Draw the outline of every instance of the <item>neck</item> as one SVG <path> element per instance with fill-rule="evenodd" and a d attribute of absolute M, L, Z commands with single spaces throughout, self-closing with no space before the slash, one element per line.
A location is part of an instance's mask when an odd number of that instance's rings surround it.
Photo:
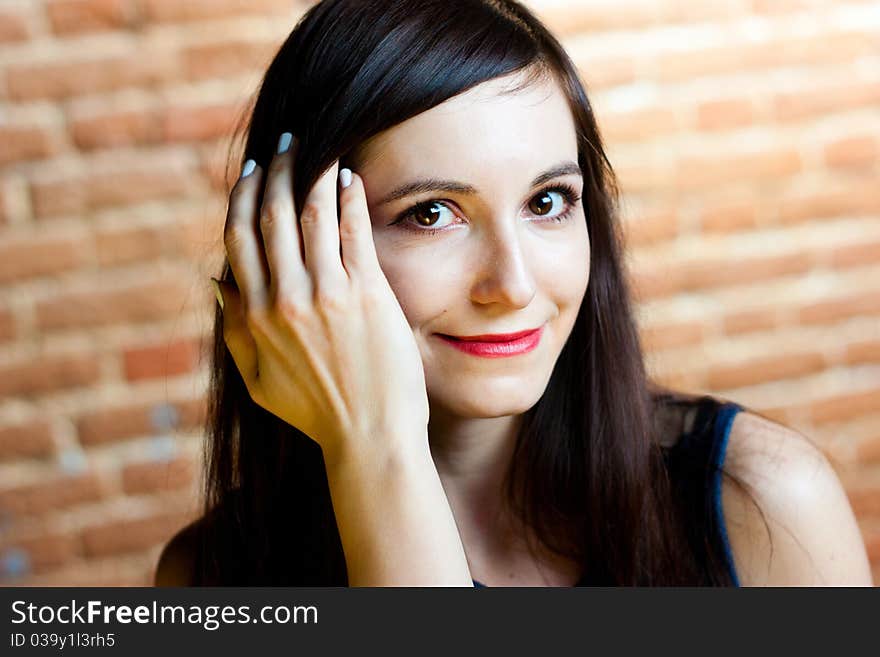
<path fill-rule="evenodd" d="M 512 456 L 517 434 L 522 419 L 521 415 L 492 418 L 464 418 L 445 415 L 432 409 L 428 430 L 432 456 L 451 507 L 464 532 L 498 537 L 504 534 L 505 496 L 503 481 Z"/>

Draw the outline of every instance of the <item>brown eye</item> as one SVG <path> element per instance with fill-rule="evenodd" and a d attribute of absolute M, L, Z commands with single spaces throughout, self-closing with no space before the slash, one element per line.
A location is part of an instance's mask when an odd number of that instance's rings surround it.
<path fill-rule="evenodd" d="M 413 212 L 413 217 L 418 224 L 424 226 L 429 227 L 434 225 L 440 216 L 442 206 L 436 202 L 431 202 L 417 207 Z"/>
<path fill-rule="evenodd" d="M 544 191 L 533 197 L 529 204 L 529 209 L 535 214 L 540 216 L 546 214 L 552 210 L 553 204 L 553 200 L 551 194 L 554 192 Z"/>

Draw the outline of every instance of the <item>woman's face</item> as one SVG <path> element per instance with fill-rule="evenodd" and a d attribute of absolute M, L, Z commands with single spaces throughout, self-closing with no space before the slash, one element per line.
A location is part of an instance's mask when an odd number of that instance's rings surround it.
<path fill-rule="evenodd" d="M 462 417 L 497 417 L 522 413 L 534 405 L 545 390 L 555 363 L 571 331 L 588 284 L 590 247 L 581 196 L 583 181 L 578 165 L 575 125 L 561 88 L 550 80 L 539 82 L 514 94 L 502 95 L 498 92 L 519 79 L 515 76 L 488 81 L 372 138 L 357 152 L 356 170 L 364 180 L 379 262 L 413 330 L 422 357 L 431 411 Z M 438 335 L 467 336 L 518 332 L 543 327 L 539 342 L 532 350 L 503 357 L 489 357 L 463 351 Z M 405 190 L 419 182 L 418 191 Z"/>

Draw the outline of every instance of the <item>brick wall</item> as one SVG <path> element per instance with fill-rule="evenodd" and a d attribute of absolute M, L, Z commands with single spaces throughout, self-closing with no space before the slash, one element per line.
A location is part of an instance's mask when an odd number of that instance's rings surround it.
<path fill-rule="evenodd" d="M 206 339 L 215 301 L 206 282 L 222 261 L 223 182 L 227 136 L 275 50 L 309 2 L 288 0 L 6 0 L 0 7 L 0 583 L 31 585 L 149 585 L 161 545 L 197 512 Z M 625 0 L 594 2 L 536 0 L 531 3 L 558 33 L 581 69 L 624 191 L 623 210 L 650 368 L 660 379 L 691 390 L 716 393 L 760 410 L 807 433 L 833 458 L 855 509 L 880 583 L 880 3 L 854 0 Z"/>

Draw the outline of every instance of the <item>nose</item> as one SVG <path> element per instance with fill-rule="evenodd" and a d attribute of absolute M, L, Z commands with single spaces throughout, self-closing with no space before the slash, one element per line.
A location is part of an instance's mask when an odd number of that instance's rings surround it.
<path fill-rule="evenodd" d="M 500 230 L 491 230 L 479 246 L 479 260 L 481 264 L 476 268 L 477 274 L 471 290 L 471 298 L 475 303 L 486 304 L 498 303 L 515 308 L 525 308 L 536 294 L 536 285 L 519 232 L 515 227 L 507 225 L 502 235 Z"/>

